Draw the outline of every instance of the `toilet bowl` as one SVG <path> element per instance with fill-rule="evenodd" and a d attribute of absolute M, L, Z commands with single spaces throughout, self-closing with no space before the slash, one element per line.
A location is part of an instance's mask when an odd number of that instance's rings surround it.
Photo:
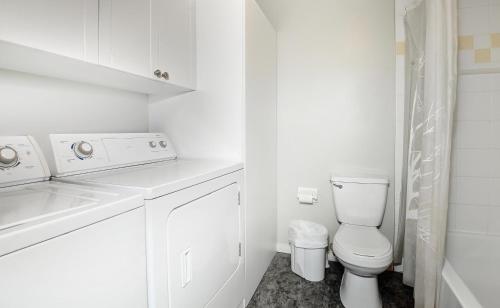
<path fill-rule="evenodd" d="M 392 247 L 390 243 L 381 233 L 378 228 L 345 224 L 341 224 L 333 240 L 333 249 L 337 258 L 345 268 L 340 290 L 340 294 L 342 302 L 346 308 L 366 307 L 381 308 L 382 304 L 378 288 L 377 275 L 386 270 L 392 264 Z"/>
<path fill-rule="evenodd" d="M 333 239 L 333 251 L 337 258 L 345 268 L 340 289 L 341 301 L 346 308 L 382 308 L 382 303 L 378 288 L 377 275 L 386 270 L 392 264 L 392 246 L 388 239 L 377 229 L 381 224 L 385 208 L 389 180 L 382 177 L 365 176 L 355 177 L 333 176 L 331 180 L 337 219 L 341 223 Z"/>

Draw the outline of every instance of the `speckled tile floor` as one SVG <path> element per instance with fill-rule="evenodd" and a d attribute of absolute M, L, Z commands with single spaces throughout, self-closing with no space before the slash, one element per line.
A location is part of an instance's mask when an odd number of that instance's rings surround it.
<path fill-rule="evenodd" d="M 328 307 L 343 308 L 340 299 L 339 290 L 343 272 L 343 266 L 337 262 L 330 262 L 330 268 L 326 271 L 325 280 L 321 282 L 310 282 L 293 273 L 290 267 L 290 254 L 277 253 L 259 285 L 247 308 L 292 308 L 296 307 L 305 308 Z M 413 301 L 413 289 L 402 284 L 402 274 L 394 272 L 385 272 L 379 276 L 379 286 L 382 297 L 384 308 L 409 308 L 414 306 Z"/>

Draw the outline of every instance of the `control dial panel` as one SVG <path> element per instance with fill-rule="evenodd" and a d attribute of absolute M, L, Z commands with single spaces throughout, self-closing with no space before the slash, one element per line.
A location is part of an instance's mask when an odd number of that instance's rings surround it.
<path fill-rule="evenodd" d="M 147 163 L 158 162 L 177 158 L 177 156 L 172 144 L 166 135 L 159 133 L 125 133 L 123 134 L 54 134 L 50 135 L 56 166 L 56 172 L 55 176 L 64 176 L 85 173 L 91 171 L 98 171 L 121 167 L 132 166 Z"/>
<path fill-rule="evenodd" d="M 0 187 L 6 187 L 46 180 L 51 176 L 43 154 L 35 140 L 30 136 L 0 136 Z"/>
<path fill-rule="evenodd" d="M 6 168 L 15 167 L 19 162 L 19 157 L 17 152 L 14 148 L 7 146 L 3 146 L 5 147 L 0 147 L 0 168 L 4 169 Z"/>
<path fill-rule="evenodd" d="M 91 157 L 93 153 L 93 148 L 91 144 L 85 141 L 81 141 L 73 144 L 72 147 L 74 154 L 80 159 L 86 159 Z"/>

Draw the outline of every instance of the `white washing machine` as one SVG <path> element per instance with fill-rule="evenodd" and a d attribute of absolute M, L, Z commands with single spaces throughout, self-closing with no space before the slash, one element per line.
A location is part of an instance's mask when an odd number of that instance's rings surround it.
<path fill-rule="evenodd" d="M 0 307 L 11 308 L 89 308 L 130 308 L 147 307 L 146 247 L 145 238 L 145 211 L 142 196 L 136 192 L 48 181 L 50 174 L 40 150 L 32 138 L 23 136 L 11 137 L 0 137 Z"/>
<path fill-rule="evenodd" d="M 243 164 L 239 163 L 203 160 L 178 159 L 171 143 L 165 134 L 106 134 L 50 135 L 57 168 L 57 179 L 61 181 L 115 188 L 133 189 L 142 193 L 146 209 L 148 264 L 148 292 L 150 308 L 194 308 L 203 307 L 230 308 L 242 306 L 244 293 L 243 222 L 244 211 L 240 203 Z"/>

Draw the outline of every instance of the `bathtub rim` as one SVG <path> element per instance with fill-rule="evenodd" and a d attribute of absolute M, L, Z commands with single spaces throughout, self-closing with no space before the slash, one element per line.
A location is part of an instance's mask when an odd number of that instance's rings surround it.
<path fill-rule="evenodd" d="M 452 265 L 446 260 L 445 260 L 442 272 L 442 276 L 443 280 L 447 285 L 463 308 L 484 308 L 480 303 L 475 296 L 467 286 L 466 284 L 454 269 Z"/>

